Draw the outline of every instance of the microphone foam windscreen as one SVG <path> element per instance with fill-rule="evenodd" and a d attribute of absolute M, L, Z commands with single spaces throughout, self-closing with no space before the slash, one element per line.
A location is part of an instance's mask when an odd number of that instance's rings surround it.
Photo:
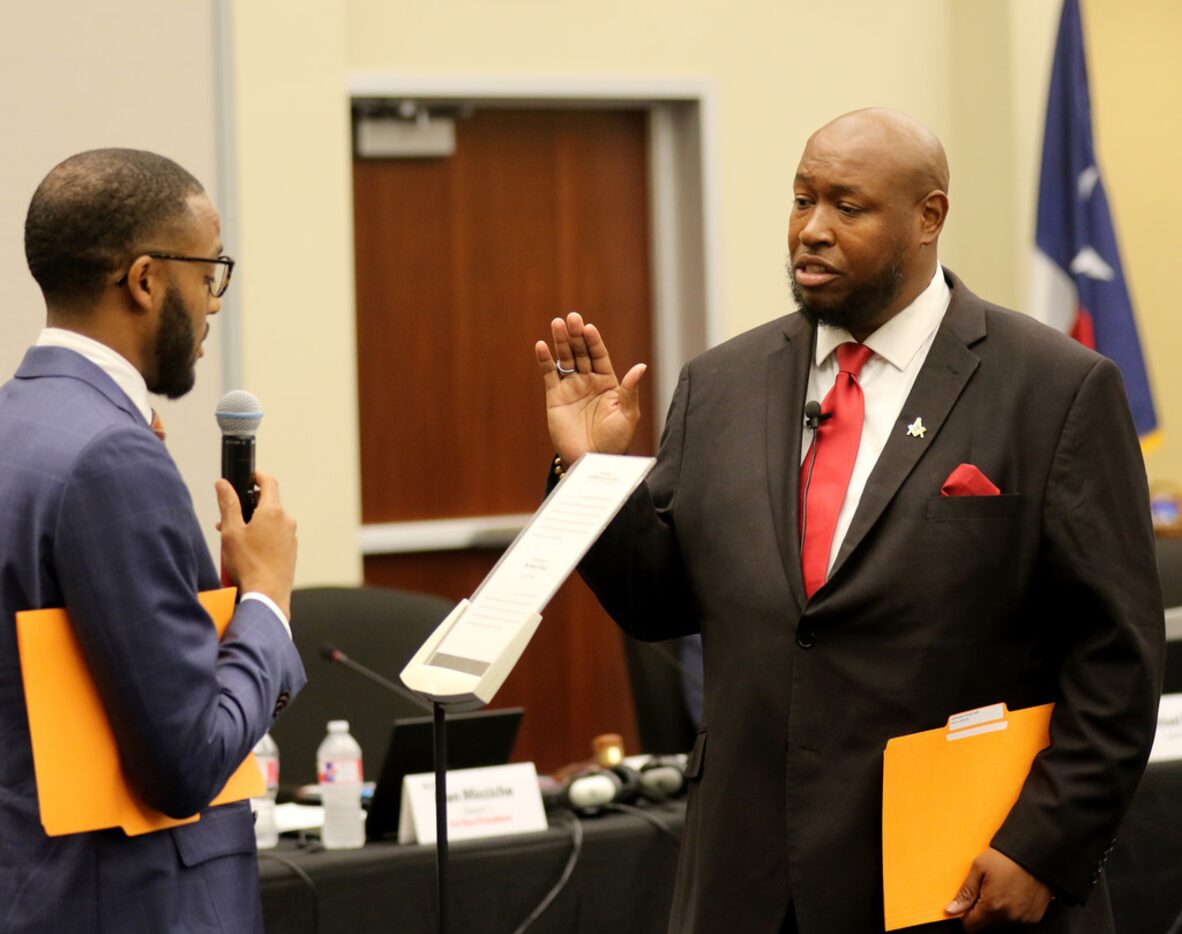
<path fill-rule="evenodd" d="M 263 416 L 260 403 L 254 395 L 244 390 L 232 390 L 224 395 L 218 403 L 215 414 L 220 429 L 223 435 L 235 437 L 252 437 L 256 432 Z"/>

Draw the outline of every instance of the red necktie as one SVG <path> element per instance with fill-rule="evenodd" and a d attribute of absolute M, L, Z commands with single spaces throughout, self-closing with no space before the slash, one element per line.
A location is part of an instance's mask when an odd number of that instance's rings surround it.
<path fill-rule="evenodd" d="M 861 369 L 873 351 L 862 343 L 846 342 L 835 348 L 839 371 L 834 385 L 822 403 L 822 415 L 826 417 L 814 434 L 815 460 L 812 446 L 801 466 L 801 516 L 804 527 L 802 547 L 802 567 L 806 592 L 809 597 L 826 581 L 830 553 L 838 517 L 844 500 L 858 451 L 864 418 L 864 397 L 857 379 Z M 807 482 L 807 503 L 804 497 Z M 809 474 L 810 463 L 812 467 L 811 480 Z"/>

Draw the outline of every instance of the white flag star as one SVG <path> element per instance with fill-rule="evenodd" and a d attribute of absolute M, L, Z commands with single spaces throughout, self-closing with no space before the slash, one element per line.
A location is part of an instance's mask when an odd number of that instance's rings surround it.
<path fill-rule="evenodd" d="M 1109 264 L 1089 245 L 1085 245 L 1079 251 L 1072 261 L 1070 267 L 1071 272 L 1076 275 L 1082 275 L 1094 279 L 1106 281 L 1112 281 L 1115 277 L 1115 273 Z"/>

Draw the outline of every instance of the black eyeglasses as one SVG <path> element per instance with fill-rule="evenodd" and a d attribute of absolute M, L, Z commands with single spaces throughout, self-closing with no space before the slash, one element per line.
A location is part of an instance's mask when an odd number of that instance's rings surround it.
<path fill-rule="evenodd" d="M 219 299 L 228 288 L 235 263 L 234 259 L 225 255 L 214 258 L 185 256 L 159 252 L 146 252 L 138 255 L 146 255 L 160 260 L 213 264 L 216 268 L 213 276 L 206 279 L 207 287 L 211 296 Z M 125 273 L 115 284 L 122 285 L 127 281 L 128 273 Z"/>

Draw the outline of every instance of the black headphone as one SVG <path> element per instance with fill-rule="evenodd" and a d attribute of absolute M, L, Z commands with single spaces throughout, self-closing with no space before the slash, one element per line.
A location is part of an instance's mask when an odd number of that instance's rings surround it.
<path fill-rule="evenodd" d="M 577 773 L 566 780 L 558 799 L 559 806 L 568 808 L 583 816 L 591 816 L 614 804 L 630 804 L 640 799 L 656 802 L 666 801 L 684 794 L 687 787 L 684 756 L 652 756 L 637 769 L 623 764 L 603 768 L 593 767 Z"/>
<path fill-rule="evenodd" d="M 653 755 L 640 767 L 639 775 L 643 797 L 654 802 L 660 802 L 681 796 L 687 790 L 686 767 L 686 760 L 684 756 L 659 756 Z"/>
<path fill-rule="evenodd" d="M 618 803 L 627 804 L 635 801 L 642 792 L 643 784 L 639 771 L 622 764 L 603 768 L 593 767 L 577 773 L 565 781 L 557 803 L 582 816 L 590 816 L 600 813 L 606 806 Z"/>

